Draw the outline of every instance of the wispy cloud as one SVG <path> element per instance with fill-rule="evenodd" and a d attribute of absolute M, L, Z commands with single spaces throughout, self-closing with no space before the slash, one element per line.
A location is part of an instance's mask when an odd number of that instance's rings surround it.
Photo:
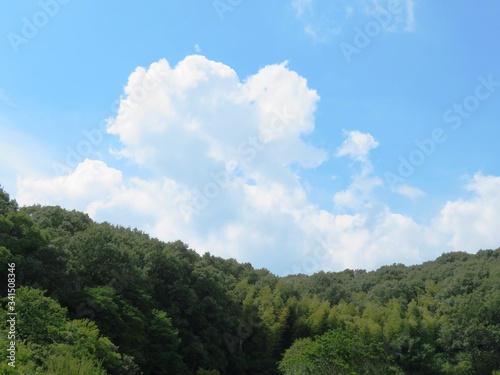
<path fill-rule="evenodd" d="M 415 23 L 416 23 L 414 11 L 414 0 L 406 0 L 406 24 L 405 31 L 413 31 L 415 28 Z"/>
<path fill-rule="evenodd" d="M 373 166 L 369 158 L 369 152 L 380 145 L 371 134 L 358 131 L 350 131 L 342 130 L 346 138 L 338 149 L 335 155 L 337 157 L 348 157 L 359 164 L 359 170 L 351 175 L 351 182 L 347 189 L 334 193 L 333 200 L 336 209 L 342 210 L 346 209 L 359 211 L 363 207 L 370 206 L 375 199 L 373 193 L 376 188 L 383 185 L 383 181 L 378 177 L 373 175 Z"/>
<path fill-rule="evenodd" d="M 395 192 L 396 192 L 401 195 L 405 196 L 411 199 L 414 199 L 419 198 L 424 196 L 425 194 L 421 189 L 408 185 L 399 185 L 395 187 Z"/>
<path fill-rule="evenodd" d="M 414 0 L 400 0 L 396 1 L 392 0 L 366 0 L 365 7 L 365 14 L 370 17 L 374 17 L 384 21 L 380 23 L 386 32 L 392 32 L 396 33 L 407 32 L 411 32 L 415 30 L 416 21 L 415 16 L 415 5 Z"/>
<path fill-rule="evenodd" d="M 292 8 L 295 12 L 295 17 L 301 25 L 305 33 L 315 41 L 325 43 L 331 42 L 335 37 L 345 31 L 350 31 L 356 27 L 361 27 L 367 22 L 374 19 L 381 24 L 380 26 L 384 31 L 397 33 L 414 31 L 416 23 L 415 14 L 415 5 L 414 0 L 361 0 L 355 3 L 345 0 L 341 0 L 334 3 L 324 0 L 293 0 L 291 4 Z"/>
<path fill-rule="evenodd" d="M 296 16 L 299 17 L 303 15 L 305 10 L 311 10 L 313 0 L 293 0 L 292 3 L 292 7 L 296 12 Z"/>
<path fill-rule="evenodd" d="M 305 34 L 317 42 L 324 43 L 330 42 L 332 38 L 341 33 L 346 19 L 352 14 L 353 8 L 346 6 L 339 6 L 338 4 L 321 0 L 293 0 L 291 4 L 295 12 L 295 16 L 302 28 Z"/>

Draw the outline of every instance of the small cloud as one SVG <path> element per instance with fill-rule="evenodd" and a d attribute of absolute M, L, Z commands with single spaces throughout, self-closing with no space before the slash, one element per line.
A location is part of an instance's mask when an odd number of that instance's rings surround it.
<path fill-rule="evenodd" d="M 407 185 L 400 185 L 395 188 L 395 192 L 411 199 L 414 199 L 419 198 L 425 195 L 425 193 L 420 189 Z"/>
<path fill-rule="evenodd" d="M 415 28 L 416 19 L 415 21 L 414 0 L 405 0 L 394 3 L 389 0 L 372 0 L 371 6 L 366 6 L 365 11 L 366 15 L 377 17 L 380 19 L 387 19 L 388 23 L 383 22 L 383 27 L 386 32 L 400 33 L 401 32 L 412 32 Z"/>
<path fill-rule="evenodd" d="M 298 17 L 302 16 L 305 10 L 311 10 L 311 8 L 312 0 L 295 0 L 293 1 L 292 2 L 292 8 L 296 10 L 296 16 Z"/>
<path fill-rule="evenodd" d="M 291 4 L 296 13 L 295 16 L 302 25 L 302 29 L 306 35 L 316 42 L 323 43 L 329 43 L 332 39 L 338 35 L 344 30 L 346 15 L 346 7 L 338 4 L 323 1 L 303 0 L 293 0 Z"/>
<path fill-rule="evenodd" d="M 412 0 L 407 0 L 406 3 L 406 11 L 407 15 L 406 20 L 406 24 L 405 31 L 413 31 L 415 27 L 414 3 L 414 1 Z"/>
<path fill-rule="evenodd" d="M 379 143 L 370 134 L 357 131 L 350 131 L 342 130 L 347 137 L 337 151 L 336 157 L 346 156 L 361 163 L 361 169 L 351 176 L 351 183 L 345 190 L 335 193 L 333 199 L 334 205 L 336 209 L 353 209 L 358 210 L 365 206 L 369 206 L 376 200 L 373 193 L 377 187 L 381 186 L 383 182 L 380 178 L 373 175 L 373 167 L 368 157 L 370 150 L 378 147 Z"/>
<path fill-rule="evenodd" d="M 311 25 L 306 25 L 304 28 L 305 33 L 314 39 L 317 39 L 318 37 L 317 33 L 316 32 Z"/>
<path fill-rule="evenodd" d="M 379 146 L 379 144 L 372 135 L 368 133 L 364 133 L 357 131 L 349 131 L 344 130 L 344 134 L 348 137 L 337 151 L 336 156 L 338 157 L 347 156 L 354 160 L 361 161 L 366 161 L 368 155 L 371 150 Z"/>
<path fill-rule="evenodd" d="M 195 44 L 195 45 L 194 47 L 196 52 L 199 53 L 201 52 L 201 48 L 200 48 L 199 44 Z"/>
<path fill-rule="evenodd" d="M 310 37 L 317 42 L 324 43 L 325 43 L 329 42 L 331 34 L 332 35 L 336 35 L 340 34 L 341 30 L 341 28 L 339 27 L 333 28 L 326 32 L 322 30 L 321 30 L 314 25 L 310 24 L 309 24 L 305 26 L 304 27 L 304 32 Z"/>

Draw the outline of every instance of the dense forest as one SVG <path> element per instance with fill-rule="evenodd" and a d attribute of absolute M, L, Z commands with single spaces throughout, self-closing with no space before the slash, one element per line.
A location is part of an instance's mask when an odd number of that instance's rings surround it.
<path fill-rule="evenodd" d="M 475 255 L 462 252 L 445 253 L 433 261 L 413 266 L 398 264 L 382 267 L 375 271 L 351 270 L 279 277 L 263 269 L 206 254 L 200 255 L 181 242 L 164 243 L 138 230 L 94 222 L 86 214 L 57 207 L 21 207 L 0 187 L 0 285 L 7 285 L 9 265 L 15 264 L 16 350 L 16 367 L 9 366 L 4 353 L 0 362 L 0 374 L 110 374 L 115 375 L 156 374 L 350 374 L 500 374 L 500 250 L 480 250 Z M 8 325 L 2 324 L 1 353 L 9 352 Z M 6 317 L 9 299 L 6 286 L 1 288 L 1 314 Z"/>

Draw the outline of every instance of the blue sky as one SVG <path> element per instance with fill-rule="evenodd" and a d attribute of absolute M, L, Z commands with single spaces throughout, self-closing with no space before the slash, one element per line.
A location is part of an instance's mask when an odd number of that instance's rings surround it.
<path fill-rule="evenodd" d="M 23 205 L 42 203 L 88 212 L 95 220 L 136 227 L 166 241 L 181 239 L 198 251 L 249 262 L 279 274 L 350 268 L 372 269 L 391 263 L 416 264 L 452 250 L 474 251 L 500 246 L 500 174 L 498 140 L 500 136 L 500 89 L 499 4 L 494 2 L 435 2 L 419 0 L 366 0 L 352 1 L 290 0 L 277 2 L 225 0 L 149 2 L 44 0 L 0 3 L 0 158 L 0 183 Z"/>

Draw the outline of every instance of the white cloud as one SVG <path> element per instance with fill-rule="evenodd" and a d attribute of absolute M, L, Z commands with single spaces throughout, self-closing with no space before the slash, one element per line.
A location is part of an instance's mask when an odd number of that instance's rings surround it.
<path fill-rule="evenodd" d="M 448 245 L 457 250 L 473 251 L 483 248 L 496 248 L 500 246 L 500 206 L 500 177 L 496 176 L 485 176 L 479 173 L 474 175 L 466 187 L 467 190 L 473 193 L 473 197 L 467 200 L 461 199 L 447 202 L 436 220 L 436 226 L 444 233 L 449 235 Z"/>
<path fill-rule="evenodd" d="M 336 156 L 338 157 L 347 156 L 355 160 L 360 161 L 366 161 L 368 155 L 371 150 L 379 146 L 379 144 L 374 138 L 371 134 L 359 132 L 360 131 L 348 131 L 344 130 L 344 134 L 348 137 L 337 151 Z"/>
<path fill-rule="evenodd" d="M 156 173 L 169 176 L 177 181 L 190 186 L 201 186 L 208 181 L 210 173 L 237 168 L 241 172 L 253 178 L 260 178 L 264 175 L 274 175 L 276 170 L 283 170 L 283 175 L 291 175 L 285 168 L 294 163 L 309 167 L 319 165 L 326 157 L 326 153 L 303 142 L 300 135 L 313 131 L 314 125 L 314 112 L 319 98 L 314 90 L 308 89 L 306 80 L 288 69 L 285 64 L 267 66 L 241 83 L 235 72 L 228 66 L 208 60 L 202 56 L 189 56 L 172 69 L 164 59 L 151 65 L 148 70 L 139 67 L 130 77 L 125 91 L 127 96 L 122 99 L 118 115 L 109 128 L 109 132 L 119 136 L 123 146 L 119 154 Z"/>
<path fill-rule="evenodd" d="M 394 188 L 397 193 L 407 197 L 411 199 L 414 199 L 419 198 L 424 196 L 425 194 L 421 189 L 414 187 L 404 184 L 406 185 L 399 185 Z"/>
<path fill-rule="evenodd" d="M 373 192 L 375 188 L 383 185 L 383 182 L 381 178 L 371 176 L 367 173 L 361 173 L 352 176 L 352 181 L 348 188 L 345 190 L 340 191 L 334 194 L 333 199 L 336 208 L 340 210 L 345 209 L 358 210 L 363 206 L 369 204 L 373 199 Z"/>
<path fill-rule="evenodd" d="M 357 131 L 350 131 L 342 130 L 346 138 L 335 154 L 338 157 L 348 156 L 351 159 L 359 163 L 360 169 L 351 176 L 351 182 L 348 188 L 342 191 L 336 192 L 333 197 L 333 201 L 336 209 L 343 210 L 343 209 L 358 210 L 362 207 L 367 206 L 371 206 L 375 198 L 373 193 L 376 188 L 383 185 L 382 179 L 373 175 L 373 167 L 368 158 L 370 151 L 380 145 L 371 134 Z"/>
<path fill-rule="evenodd" d="M 500 222 L 500 177 L 476 175 L 467 187 L 474 195 L 471 199 L 448 202 L 430 225 L 416 223 L 411 217 L 393 211 L 379 198 L 378 190 L 383 188 L 382 179 L 376 175 L 369 158 L 369 152 L 379 145 L 372 135 L 356 131 L 344 132 L 346 138 L 335 155 L 350 157 L 354 170 L 351 180 L 344 190 L 331 192 L 333 210 L 327 210 L 313 204 L 301 176 L 302 169 L 319 167 L 326 158 L 326 153 L 303 140 L 303 135 L 314 131 L 314 115 L 319 97 L 303 77 L 288 69 L 285 63 L 268 66 L 242 81 L 230 67 L 199 56 L 189 56 L 172 69 L 165 59 L 151 65 L 148 69 L 139 68 L 131 74 L 117 116 L 110 124 L 109 131 L 120 139 L 121 145 L 117 151 L 126 161 L 138 164 L 150 177 L 138 178 L 98 160 L 84 160 L 70 175 L 57 177 L 23 177 L 18 180 L 18 199 L 21 204 L 57 204 L 86 211 L 95 219 L 139 228 L 166 241 L 181 239 L 198 251 L 251 262 L 258 267 L 269 267 L 275 272 L 314 272 L 321 269 L 374 268 L 387 263 L 417 263 L 456 248 L 475 249 L 500 242 L 497 229 Z M 417 188 L 408 187 L 399 192 L 414 197 L 420 195 Z M 326 248 L 317 252 L 319 244 Z"/>
<path fill-rule="evenodd" d="M 111 121 L 108 131 L 120 137 L 121 147 L 115 153 L 149 171 L 153 177 L 147 180 L 130 177 L 125 179 L 119 171 L 98 161 L 86 160 L 69 176 L 41 179 L 20 179 L 19 184 L 19 198 L 22 203 L 51 203 L 85 210 L 98 220 L 106 220 L 126 225 L 136 225 L 165 240 L 183 239 L 200 251 L 210 251 L 225 256 L 241 256 L 242 260 L 256 260 L 260 253 L 261 264 L 274 253 L 276 264 L 283 253 L 275 249 L 306 248 L 307 240 L 296 216 L 307 201 L 295 168 L 314 168 L 326 160 L 326 152 L 303 141 L 301 136 L 314 130 L 314 112 L 319 98 L 316 92 L 307 87 L 307 81 L 286 67 L 286 63 L 267 66 L 242 82 L 227 65 L 208 60 L 202 56 L 189 56 L 172 69 L 165 59 L 153 64 L 148 69 L 138 68 L 130 76 L 116 118 Z M 101 176 L 110 176 L 104 184 Z"/>
<path fill-rule="evenodd" d="M 18 180 L 18 202 L 23 205 L 35 203 L 44 204 L 58 204 L 66 206 L 73 206 L 76 208 L 87 211 L 90 204 L 94 204 L 96 200 L 110 199 L 115 191 L 116 185 L 122 181 L 122 173 L 118 170 L 108 167 L 104 162 L 86 159 L 80 163 L 73 173 L 67 176 L 59 176 L 54 178 L 44 179 L 33 177 L 20 177 Z"/>
<path fill-rule="evenodd" d="M 174 181 L 167 178 L 158 178 L 154 180 L 144 180 L 134 177 L 124 180 L 122 172 L 107 165 L 102 161 L 85 159 L 70 175 L 47 178 L 37 178 L 27 177 L 18 179 L 18 191 L 17 200 L 22 205 L 36 204 L 59 205 L 72 209 L 78 209 L 86 212 L 95 219 L 133 227 L 140 227 L 150 233 L 168 240 L 173 240 L 190 236 L 188 223 L 178 208 L 182 204 L 186 204 L 190 197 L 190 192 L 182 188 Z M 158 232 L 161 227 L 162 233 Z"/>

